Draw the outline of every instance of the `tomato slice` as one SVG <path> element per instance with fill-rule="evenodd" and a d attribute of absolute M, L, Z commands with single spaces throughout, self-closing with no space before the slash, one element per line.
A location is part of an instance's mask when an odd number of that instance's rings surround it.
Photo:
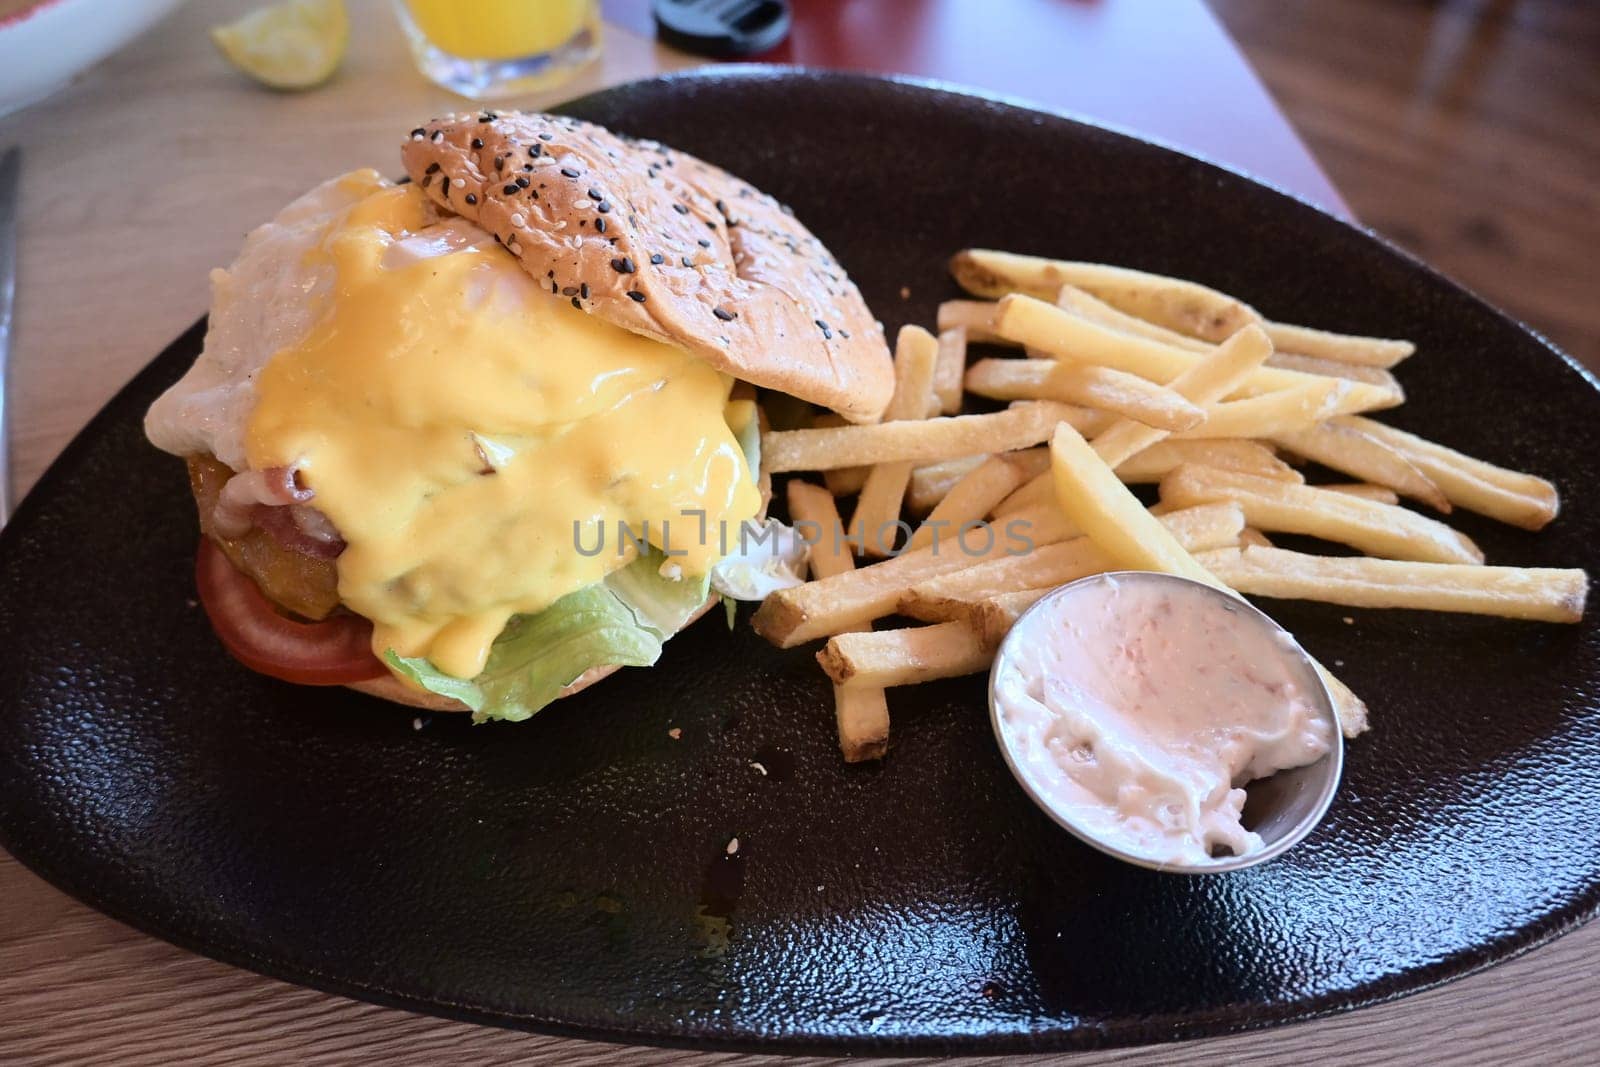
<path fill-rule="evenodd" d="M 239 661 L 257 672 L 302 685 L 337 685 L 383 677 L 388 671 L 371 650 L 372 627 L 369 621 L 356 615 L 336 615 L 315 623 L 298 623 L 279 614 L 252 579 L 235 569 L 222 550 L 208 538 L 202 537 L 196 561 L 196 580 L 202 605 L 224 647 Z"/>

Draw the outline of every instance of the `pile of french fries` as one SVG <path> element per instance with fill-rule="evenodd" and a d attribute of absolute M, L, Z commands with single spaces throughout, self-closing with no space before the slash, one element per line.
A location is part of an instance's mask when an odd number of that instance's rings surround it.
<path fill-rule="evenodd" d="M 1318 600 L 1352 607 L 1425 609 L 1575 623 L 1583 614 L 1588 580 L 1583 570 L 1489 566 L 1471 539 L 1401 500 L 1447 515 L 1457 507 L 1535 531 L 1558 515 L 1558 492 L 1544 479 L 1498 467 L 1377 422 L 1369 414 L 1401 405 L 1405 395 L 1389 369 L 1415 351 L 1407 341 L 1346 335 L 1269 321 L 1242 301 L 1197 283 L 1104 265 L 968 249 L 952 258 L 950 271 L 974 299 L 949 301 L 938 309 L 938 335 L 910 326 L 897 336 L 895 396 L 879 425 L 848 425 L 824 415 L 809 428 L 767 432 L 761 444 L 765 472 L 819 472 L 821 484 L 795 477 L 786 486 L 790 518 L 813 545 L 811 582 L 770 595 L 752 619 L 756 630 L 780 648 L 825 638 L 818 659 L 834 685 L 840 747 L 849 762 L 882 757 L 890 731 L 885 689 L 985 670 L 1018 614 L 1062 583 L 1111 569 L 1157 570 L 1183 575 L 1241 595 Z M 1366 730 L 1368 710 L 1359 698 L 1323 667 L 1346 736 Z M 1269 534 L 1312 536 L 1362 554 L 1323 556 L 1273 547 Z M 1012 347 L 1017 357 L 968 359 L 968 343 Z M 1299 468 L 1309 461 L 1336 473 L 1340 481 L 1311 486 Z M 965 394 L 1009 404 L 989 413 L 963 414 Z M 1159 504 L 1146 508 L 1127 486 L 1159 484 Z M 849 526 L 842 525 L 837 499 L 855 495 Z M 873 629 L 891 615 L 921 624 Z"/>

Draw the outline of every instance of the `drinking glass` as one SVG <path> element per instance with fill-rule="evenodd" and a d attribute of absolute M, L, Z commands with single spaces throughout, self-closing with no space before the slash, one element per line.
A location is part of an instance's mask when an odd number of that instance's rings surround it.
<path fill-rule="evenodd" d="M 395 0 L 396 12 L 408 38 L 418 68 L 432 81 L 467 98 L 483 100 L 530 93 L 560 84 L 598 56 L 601 44 L 599 0 Z"/>

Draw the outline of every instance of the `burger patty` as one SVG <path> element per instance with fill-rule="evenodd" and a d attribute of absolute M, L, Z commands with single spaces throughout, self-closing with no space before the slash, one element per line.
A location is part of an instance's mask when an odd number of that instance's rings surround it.
<path fill-rule="evenodd" d="M 340 606 L 336 562 L 333 558 L 316 557 L 281 543 L 260 526 L 252 526 L 244 535 L 233 538 L 222 537 L 215 528 L 215 509 L 222 489 L 235 472 L 209 454 L 187 457 L 190 485 L 197 504 L 201 531 L 222 549 L 234 567 L 251 578 L 274 604 L 286 612 L 313 621 L 324 619 Z"/>

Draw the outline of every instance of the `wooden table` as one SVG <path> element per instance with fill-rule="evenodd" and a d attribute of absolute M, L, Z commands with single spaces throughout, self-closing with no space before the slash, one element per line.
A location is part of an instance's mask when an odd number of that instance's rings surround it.
<path fill-rule="evenodd" d="M 370 0 L 352 2 L 355 33 L 346 67 L 335 84 L 312 94 L 275 97 L 236 79 L 211 52 L 203 28 L 248 2 L 196 4 L 49 102 L 0 121 L 0 142 L 27 146 L 13 396 L 15 483 L 24 491 L 102 402 L 206 308 L 206 270 L 231 258 L 243 234 L 309 185 L 343 168 L 395 164 L 397 135 L 421 117 L 460 106 L 414 74 L 389 14 Z M 349 1060 L 662 1063 L 730 1059 L 587 1043 L 481 1028 L 365 1005 L 266 979 L 189 954 L 124 927 L 59 893 L 0 852 L 0 1063 L 299 1063 Z M 894 8 L 922 30 L 893 38 L 897 52 L 863 48 L 883 26 L 856 24 L 857 37 L 828 36 L 828 20 L 844 11 L 842 0 L 814 0 L 782 58 L 862 69 L 899 69 L 971 82 L 1144 131 L 1247 169 L 1340 211 L 1343 205 L 1207 12 L 1194 0 L 1164 0 L 1154 21 L 1150 0 L 1005 0 L 1012 22 L 986 28 L 960 12 L 968 0 L 873 0 L 848 10 Z M 1600 1047 L 1600 1025 L 1591 1006 L 1600 994 L 1600 925 L 1486 973 L 1406 1000 L 1310 1024 L 1233 1038 L 1073 1058 L 1075 1065 L 1120 1062 L 1394 1062 L 1545 1063 Z M 696 63 L 614 24 L 602 62 L 553 98 Z M 637 25 L 640 0 L 606 0 L 609 18 Z M 1048 19 L 1053 37 L 1019 31 L 1025 18 Z"/>

